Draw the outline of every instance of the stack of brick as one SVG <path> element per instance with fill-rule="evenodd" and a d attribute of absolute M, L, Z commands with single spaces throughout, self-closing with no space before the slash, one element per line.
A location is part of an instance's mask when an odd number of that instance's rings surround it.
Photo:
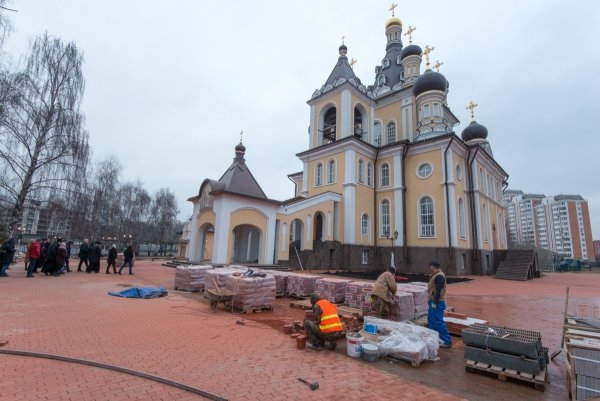
<path fill-rule="evenodd" d="M 347 284 L 345 294 L 344 305 L 352 308 L 361 309 L 362 307 L 363 295 L 371 293 L 373 286 L 373 282 L 359 281 L 353 281 Z"/>
<path fill-rule="evenodd" d="M 314 292 L 318 294 L 322 298 L 327 300 L 333 303 L 343 303 L 345 299 L 346 289 L 351 280 L 347 279 L 329 278 L 318 278 L 315 283 L 315 288 Z"/>
<path fill-rule="evenodd" d="M 243 312 L 248 311 L 266 309 L 271 309 L 275 306 L 276 292 L 276 287 L 274 275 L 266 274 L 266 277 L 246 277 L 242 275 L 239 276 L 230 274 L 225 277 L 225 287 L 236 294 L 233 298 L 233 307 Z"/>
<path fill-rule="evenodd" d="M 174 283 L 174 288 L 178 290 L 195 292 L 196 291 L 203 291 L 205 284 L 205 271 L 213 269 L 213 266 L 205 265 L 194 265 L 192 266 L 177 266 Z"/>
<path fill-rule="evenodd" d="M 320 276 L 306 274 L 296 273 L 290 273 L 287 278 L 286 291 L 290 296 L 304 297 L 308 296 L 314 292 L 315 288 L 316 280 L 320 278 Z"/>
<path fill-rule="evenodd" d="M 394 297 L 392 304 L 390 306 L 390 313 L 389 320 L 396 321 L 396 322 L 409 321 L 413 320 L 415 313 L 414 298 L 412 293 L 398 291 Z M 361 307 L 363 316 L 373 316 L 377 314 L 372 308 L 371 297 L 371 293 L 363 293 L 362 298 Z"/>
<path fill-rule="evenodd" d="M 217 291 L 217 285 L 219 289 L 220 288 L 226 288 L 227 277 L 237 273 L 241 275 L 245 270 L 239 268 L 229 267 L 224 267 L 220 268 L 217 268 L 210 270 L 205 271 L 205 291 L 210 290 Z M 205 297 L 209 298 L 208 297 L 205 293 Z"/>
<path fill-rule="evenodd" d="M 276 290 L 276 296 L 284 296 L 287 292 L 287 282 L 288 276 L 292 273 L 288 272 L 275 270 L 269 270 L 259 269 L 260 273 L 261 272 L 267 273 L 273 276 L 275 280 Z"/>
<path fill-rule="evenodd" d="M 398 284 L 398 292 L 409 293 L 413 294 L 414 310 L 414 316 L 410 320 L 426 315 L 428 311 L 428 300 L 427 287 L 423 285 L 419 284 L 408 283 L 406 284 Z"/>

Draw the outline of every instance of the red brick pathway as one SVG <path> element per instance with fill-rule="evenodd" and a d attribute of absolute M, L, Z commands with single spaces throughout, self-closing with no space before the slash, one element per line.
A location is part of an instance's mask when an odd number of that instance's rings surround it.
<path fill-rule="evenodd" d="M 38 275 L 33 279 L 27 279 L 20 265 L 13 265 L 8 277 L 0 280 L 0 340 L 10 340 L 2 349 L 8 349 L 67 356 L 114 365 L 155 375 L 182 383 L 230 400 L 382 400 L 387 399 L 424 400 L 457 400 L 461 399 L 379 368 L 378 364 L 371 364 L 346 356 L 344 352 L 297 351 L 287 335 L 266 325 L 246 320 L 247 324 L 235 324 L 243 316 L 220 310 L 212 314 L 208 304 L 197 294 L 186 294 L 172 291 L 175 271 L 156 262 L 137 261 L 134 276 L 77 273 L 73 272 L 58 278 Z M 53 400 L 198 400 L 204 398 L 174 387 L 126 374 L 80 364 L 28 357 L 0 354 L 0 400 Z M 168 297 L 145 300 L 121 298 L 107 295 L 107 291 L 119 291 L 130 285 L 151 286 L 165 286 L 170 291 Z M 299 381 L 298 377 L 319 381 L 320 389 L 313 391 Z"/>

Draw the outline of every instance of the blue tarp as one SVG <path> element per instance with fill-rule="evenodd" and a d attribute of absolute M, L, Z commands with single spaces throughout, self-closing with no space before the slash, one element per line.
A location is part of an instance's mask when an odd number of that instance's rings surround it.
<path fill-rule="evenodd" d="M 110 295 L 128 298 L 142 298 L 146 299 L 167 296 L 168 292 L 165 287 L 132 287 L 119 292 L 115 292 L 109 291 L 108 294 Z"/>

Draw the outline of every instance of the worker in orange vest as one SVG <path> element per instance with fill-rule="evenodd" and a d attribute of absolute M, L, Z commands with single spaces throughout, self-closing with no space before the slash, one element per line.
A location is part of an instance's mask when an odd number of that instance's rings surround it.
<path fill-rule="evenodd" d="M 305 320 L 304 324 L 306 329 L 306 331 L 310 338 L 310 343 L 308 347 L 315 350 L 322 350 L 325 341 L 327 337 L 337 334 L 343 331 L 342 323 L 338 314 L 336 305 L 324 299 L 321 299 L 319 295 L 313 293 L 310 298 L 311 303 L 314 314 L 314 320 Z"/>

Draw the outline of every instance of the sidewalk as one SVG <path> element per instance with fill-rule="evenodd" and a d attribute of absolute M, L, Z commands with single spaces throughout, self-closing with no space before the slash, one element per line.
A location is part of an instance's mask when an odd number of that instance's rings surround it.
<path fill-rule="evenodd" d="M 105 275 L 103 262 L 100 274 L 70 273 L 60 277 L 37 276 L 27 280 L 21 264 L 11 265 L 10 277 L 0 279 L 0 341 L 10 340 L 1 350 L 16 350 L 78 358 L 134 370 L 172 380 L 228 400 L 382 400 L 387 399 L 426 400 L 494 399 L 567 400 L 567 394 L 560 380 L 550 384 L 544 393 L 530 387 L 465 372 L 460 338 L 453 338 L 455 347 L 440 351 L 441 361 L 424 363 L 416 369 L 406 363 L 392 363 L 384 359 L 372 364 L 346 356 L 345 342 L 340 342 L 335 352 L 325 351 L 297 350 L 294 341 L 279 329 L 280 323 L 296 319 L 300 311 L 289 307 L 289 300 L 280 299 L 274 311 L 251 314 L 232 314 L 219 307 L 214 315 L 200 294 L 173 291 L 175 270 L 161 265 L 160 261 L 139 261 L 134 268 L 135 275 Z M 0 381 L 0 400 L 199 400 L 205 398 L 182 389 L 124 373 L 81 364 L 32 357 L 0 354 L 2 377 Z M 526 310 L 524 303 L 535 299 L 526 313 L 535 314 L 550 327 L 562 319 L 565 279 L 574 275 L 564 274 L 527 283 L 506 282 L 485 277 L 467 283 L 449 287 L 449 303 L 460 311 L 474 315 L 500 303 L 505 309 L 515 299 L 520 307 L 512 311 Z M 581 277 L 571 291 L 574 306 L 595 313 L 600 307 L 598 298 L 590 296 L 587 288 L 597 289 L 598 277 Z M 169 291 L 169 297 L 142 300 L 108 296 L 107 291 L 119 291 L 129 286 L 165 286 Z M 544 316 L 535 311 L 534 305 L 545 304 L 544 295 L 526 295 L 531 288 L 544 292 L 554 290 L 547 303 L 553 314 Z M 544 331 L 544 344 L 552 350 L 561 340 L 558 326 L 547 340 Z M 554 364 L 554 375 L 564 374 L 563 353 Z M 319 389 L 313 391 L 305 384 L 298 381 L 298 377 L 319 382 Z M 501 289 L 515 287 L 525 298 L 518 298 L 510 291 Z M 510 313 L 501 324 L 510 324 Z"/>
<path fill-rule="evenodd" d="M 20 264 L 11 266 L 10 277 L 0 279 L 0 339 L 10 342 L 0 350 L 8 349 L 59 355 L 105 363 L 143 372 L 173 380 L 229 400 L 354 400 L 397 399 L 399 395 L 408 400 L 456 400 L 461 399 L 401 378 L 360 360 L 348 357 L 340 352 L 298 351 L 288 335 L 266 325 L 250 322 L 241 326 L 235 322 L 248 315 L 232 314 L 222 310 L 212 313 L 207 302 L 197 294 L 186 294 L 172 291 L 175 270 L 163 266 L 158 262 L 137 262 L 134 275 L 89 274 L 73 272 L 61 277 L 38 276 L 27 280 Z M 198 400 L 204 397 L 174 387 L 126 374 L 80 364 L 31 357 L 0 354 L 2 377 L 0 381 L 0 399 L 7 400 Z M 130 285 L 165 286 L 170 292 L 168 297 L 143 300 L 122 298 L 107 295 L 107 291 L 118 291 Z M 298 381 L 298 377 L 320 382 L 319 389 L 313 391 L 305 384 Z"/>

